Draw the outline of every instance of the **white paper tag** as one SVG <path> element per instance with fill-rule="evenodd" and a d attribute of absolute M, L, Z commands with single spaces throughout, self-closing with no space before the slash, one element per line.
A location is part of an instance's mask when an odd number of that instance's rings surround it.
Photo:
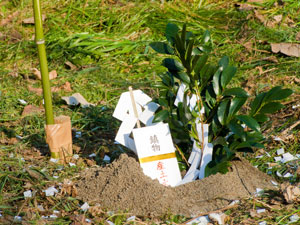
<path fill-rule="evenodd" d="M 204 151 L 201 164 L 199 176 L 199 179 L 203 179 L 205 176 L 205 169 L 207 165 L 212 159 L 213 148 L 213 144 L 209 143 L 207 143 L 204 148 Z"/>
<path fill-rule="evenodd" d="M 184 92 L 186 87 L 187 86 L 183 83 L 182 82 L 178 89 L 176 98 L 174 104 L 176 106 L 178 106 L 178 103 L 183 102 L 184 94 Z"/>
<path fill-rule="evenodd" d="M 123 121 L 118 131 L 117 135 L 115 139 L 116 141 L 130 149 L 136 153 L 136 149 L 134 141 L 130 136 L 131 133 L 135 126 L 137 122 L 137 119 L 134 117 L 128 114 L 124 119 L 123 117 Z"/>
<path fill-rule="evenodd" d="M 175 151 L 172 140 L 168 124 L 159 123 L 159 124 L 143 128 L 133 129 L 133 134 L 138 156 L 140 160 L 144 173 L 153 179 L 158 179 L 161 184 L 167 185 L 174 186 L 181 181 L 181 177 L 180 172 L 175 154 Z"/>

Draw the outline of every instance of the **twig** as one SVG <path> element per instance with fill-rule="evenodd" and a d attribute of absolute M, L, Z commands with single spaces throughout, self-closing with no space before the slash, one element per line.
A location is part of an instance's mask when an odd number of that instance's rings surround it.
<path fill-rule="evenodd" d="M 296 122 L 296 123 L 291 126 L 287 128 L 282 132 L 281 131 L 281 136 L 284 136 L 290 131 L 300 124 L 300 120 Z"/>
<path fill-rule="evenodd" d="M 138 114 L 135 101 L 133 93 L 133 90 L 131 86 L 129 86 L 129 90 L 132 104 L 134 114 L 137 119 L 137 127 L 140 128 L 141 128 L 141 126 L 140 122 L 138 118 Z"/>
<path fill-rule="evenodd" d="M 185 224 L 189 223 L 190 222 L 199 217 L 207 215 L 212 213 L 216 213 L 224 211 L 230 209 L 235 208 L 239 206 L 238 204 L 233 204 L 235 205 L 229 205 L 221 209 L 216 210 L 207 212 L 205 213 L 201 213 L 189 220 L 184 223 Z"/>
<path fill-rule="evenodd" d="M 187 165 L 189 165 L 188 161 L 187 160 L 182 152 L 176 144 L 175 146 L 177 150 L 180 154 Z"/>

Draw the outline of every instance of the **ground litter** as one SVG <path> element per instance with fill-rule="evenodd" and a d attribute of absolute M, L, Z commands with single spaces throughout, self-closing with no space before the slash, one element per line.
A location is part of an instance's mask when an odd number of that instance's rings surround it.
<path fill-rule="evenodd" d="M 84 170 L 76 184 L 78 192 L 78 198 L 90 204 L 99 204 L 106 209 L 117 212 L 121 210 L 130 212 L 138 216 L 144 216 L 157 217 L 170 213 L 183 215 L 188 217 L 215 210 L 225 207 L 233 201 L 242 198 L 248 197 L 256 192 L 256 188 L 269 189 L 274 189 L 269 176 L 252 166 L 249 162 L 244 159 L 235 160 L 232 164 L 231 171 L 226 174 L 219 174 L 213 175 L 201 180 L 197 180 L 174 188 L 161 185 L 157 180 L 153 180 L 144 174 L 139 164 L 135 158 L 122 154 L 119 158 L 112 163 L 104 167 L 91 168 Z"/>

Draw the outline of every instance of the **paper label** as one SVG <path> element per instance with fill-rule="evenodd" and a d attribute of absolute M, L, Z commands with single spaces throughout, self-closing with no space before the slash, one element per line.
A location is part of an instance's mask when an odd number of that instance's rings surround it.
<path fill-rule="evenodd" d="M 181 181 L 181 177 L 180 173 L 170 132 L 168 124 L 159 123 L 159 124 L 147 127 L 135 129 L 132 131 L 138 156 L 140 160 L 144 173 L 153 179 L 158 179 L 161 184 L 167 185 L 174 186 Z"/>

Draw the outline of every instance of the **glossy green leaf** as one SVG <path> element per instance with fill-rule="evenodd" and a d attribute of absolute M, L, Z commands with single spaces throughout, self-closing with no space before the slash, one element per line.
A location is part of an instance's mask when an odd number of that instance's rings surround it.
<path fill-rule="evenodd" d="M 254 116 L 254 120 L 255 118 L 259 123 L 263 123 L 269 120 L 268 116 L 267 116 L 264 114 L 258 114 Z"/>
<path fill-rule="evenodd" d="M 255 115 L 260 108 L 261 108 L 262 104 L 264 101 L 266 95 L 267 94 L 263 92 L 256 96 L 256 98 L 251 102 L 250 106 L 251 108 L 250 115 Z"/>
<path fill-rule="evenodd" d="M 169 69 L 169 70 L 178 72 L 179 71 L 183 70 L 184 68 L 182 64 L 178 61 L 174 59 L 170 58 L 166 58 L 165 60 L 164 58 L 162 65 Z"/>
<path fill-rule="evenodd" d="M 213 76 L 213 89 L 215 93 L 217 96 L 221 94 L 221 88 L 220 83 L 221 71 L 219 68 L 216 73 Z"/>
<path fill-rule="evenodd" d="M 223 92 L 223 96 L 233 96 L 245 98 L 249 97 L 248 93 L 245 90 L 241 88 L 229 88 L 231 89 L 227 89 Z"/>
<path fill-rule="evenodd" d="M 167 100 L 163 98 L 159 98 L 158 101 L 159 105 L 163 106 L 164 107 L 168 107 L 168 101 Z"/>
<path fill-rule="evenodd" d="M 200 71 L 206 63 L 208 59 L 208 55 L 206 54 L 205 54 L 201 56 L 197 61 L 195 65 L 194 70 L 195 74 L 199 74 L 200 72 Z"/>
<path fill-rule="evenodd" d="M 163 110 L 159 111 L 159 112 L 155 114 L 153 121 L 153 123 L 157 123 L 165 120 L 169 117 L 169 113 L 168 110 Z"/>
<path fill-rule="evenodd" d="M 231 165 L 232 164 L 228 161 L 225 161 L 216 163 L 215 161 L 210 161 L 212 162 L 208 163 L 205 169 L 205 177 L 207 177 L 211 175 L 219 173 L 224 174 L 228 172 L 230 170 L 228 169 Z"/>
<path fill-rule="evenodd" d="M 282 104 L 278 102 L 270 102 L 266 104 L 259 110 L 259 113 L 263 114 L 268 113 L 274 113 L 279 110 L 285 107 Z"/>
<path fill-rule="evenodd" d="M 267 92 L 266 97 L 266 101 L 268 101 L 281 100 L 286 98 L 292 94 L 294 92 L 290 89 L 282 89 L 282 87 L 281 86 L 277 86 L 271 89 L 271 90 Z"/>
<path fill-rule="evenodd" d="M 187 84 L 191 83 L 190 82 L 190 78 L 189 77 L 185 72 L 181 71 L 177 73 L 178 78 L 183 82 Z"/>
<path fill-rule="evenodd" d="M 240 97 L 236 97 L 232 99 L 230 104 L 228 116 L 230 118 L 236 114 L 244 104 L 246 102 L 247 98 L 243 97 L 242 98 Z"/>
<path fill-rule="evenodd" d="M 218 112 L 217 113 L 219 122 L 223 125 L 225 124 L 228 116 L 229 106 L 230 104 L 230 100 L 227 99 L 227 100 L 222 101 L 219 106 L 218 108 Z"/>
<path fill-rule="evenodd" d="M 246 115 L 239 115 L 235 117 L 237 118 L 237 119 L 241 121 L 247 126 L 252 129 L 258 132 L 260 131 L 260 127 L 258 123 L 255 119 L 250 116 Z"/>
<path fill-rule="evenodd" d="M 218 64 L 220 68 L 221 66 L 221 70 L 224 71 L 227 67 L 229 64 L 229 60 L 228 56 L 224 56 L 219 60 Z"/>
<path fill-rule="evenodd" d="M 211 39 L 210 32 L 207 30 L 203 33 L 201 43 L 203 44 L 207 44 Z"/>
<path fill-rule="evenodd" d="M 236 73 L 237 69 L 236 67 L 232 66 L 228 66 L 222 71 L 221 80 L 221 87 L 224 89 L 231 80 Z"/>
<path fill-rule="evenodd" d="M 179 27 L 177 25 L 170 23 L 168 23 L 166 27 L 165 35 L 168 41 L 173 44 L 174 42 L 174 38 L 175 40 L 176 35 L 179 31 Z"/>
<path fill-rule="evenodd" d="M 162 54 L 166 54 L 173 55 L 174 53 L 174 51 L 172 47 L 165 43 L 161 42 L 152 42 L 151 44 L 150 42 L 150 47 L 156 51 L 157 52 Z"/>
<path fill-rule="evenodd" d="M 235 121 L 237 120 L 231 120 L 228 125 L 229 128 L 234 134 L 243 139 L 245 139 L 245 134 L 244 130 L 242 126 Z"/>

